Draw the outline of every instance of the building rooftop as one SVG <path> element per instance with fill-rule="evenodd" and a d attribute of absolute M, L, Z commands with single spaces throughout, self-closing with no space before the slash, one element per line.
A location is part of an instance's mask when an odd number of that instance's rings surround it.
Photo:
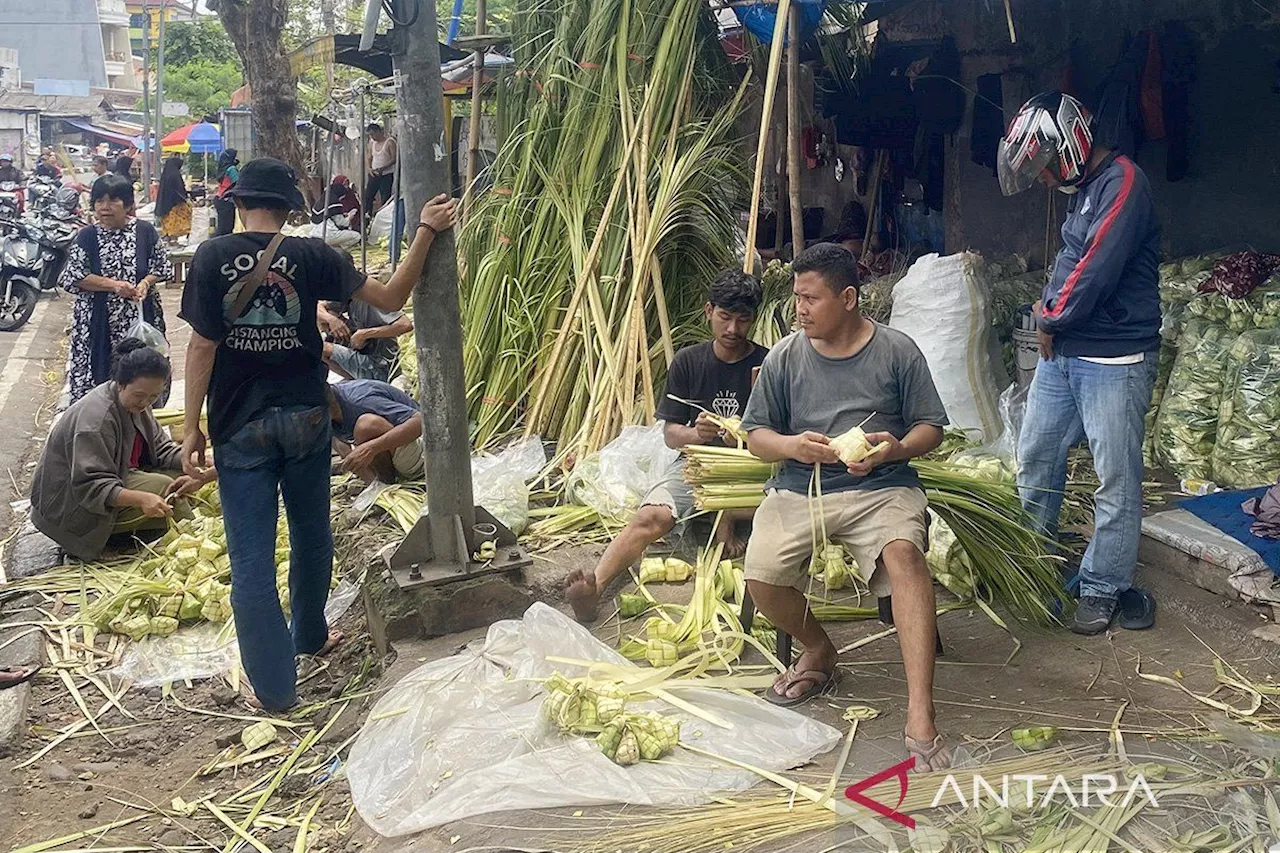
<path fill-rule="evenodd" d="M 49 117 L 62 117 L 95 116 L 104 112 L 105 99 L 98 96 L 37 95 L 29 92 L 8 90 L 0 92 L 0 110 L 38 111 Z"/>

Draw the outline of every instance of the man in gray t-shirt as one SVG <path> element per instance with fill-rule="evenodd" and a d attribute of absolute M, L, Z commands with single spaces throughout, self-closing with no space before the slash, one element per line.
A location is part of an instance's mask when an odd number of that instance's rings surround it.
<path fill-rule="evenodd" d="M 387 312 L 359 301 L 353 301 L 344 306 L 339 303 L 320 303 L 317 307 L 317 321 L 322 332 L 327 332 L 323 358 L 329 368 L 346 379 L 369 379 L 385 382 L 389 380 L 398 354 L 397 337 L 413 330 L 413 321 L 401 311 Z"/>
<path fill-rule="evenodd" d="M 832 688 L 838 677 L 836 648 L 809 608 L 805 596 L 816 537 L 843 545 L 857 561 L 860 574 L 878 597 L 893 591 L 893 614 L 899 633 L 908 690 L 904 741 L 920 772 L 949 767 L 950 755 L 935 726 L 932 687 L 936 631 L 934 590 L 924 555 L 927 545 L 927 501 L 908 460 L 929 453 L 940 444 L 947 418 L 923 356 L 910 337 L 861 316 L 856 258 L 835 244 L 817 244 L 799 255 L 793 263 L 796 315 L 802 329 L 782 342 L 767 355 L 743 418 L 751 452 L 765 461 L 784 463 L 756 514 L 745 560 L 745 572 L 751 596 L 760 612 L 803 644 L 802 656 L 770 686 L 765 698 L 786 707 L 799 704 Z M 880 451 L 846 466 L 839 459 L 829 440 L 861 424 L 871 445 L 884 445 Z M 814 470 L 820 464 L 821 502 L 809 499 Z"/>
<path fill-rule="evenodd" d="M 947 425 L 946 411 L 933 384 L 925 358 L 910 337 L 894 329 L 868 321 L 870 339 L 861 349 L 846 357 L 834 358 L 821 354 L 803 331 L 792 335 L 777 344 L 776 352 L 765 361 L 744 415 L 745 429 L 767 428 L 783 434 L 799 435 L 809 430 L 833 438 L 859 425 L 869 434 L 887 432 L 901 440 L 916 424 Z M 822 471 L 822 494 L 900 486 L 918 486 L 918 476 L 905 459 L 881 463 L 864 476 L 854 476 L 843 465 L 825 466 Z M 806 494 L 812 478 L 813 465 L 788 457 L 769 487 Z"/>

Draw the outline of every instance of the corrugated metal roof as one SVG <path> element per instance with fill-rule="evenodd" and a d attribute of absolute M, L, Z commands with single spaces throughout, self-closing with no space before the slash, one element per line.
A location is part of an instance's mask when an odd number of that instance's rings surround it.
<path fill-rule="evenodd" d="M 35 95 L 30 92 L 0 91 L 0 109 L 31 111 L 38 111 L 49 117 L 62 117 L 95 116 L 103 112 L 103 98 L 94 96 Z"/>

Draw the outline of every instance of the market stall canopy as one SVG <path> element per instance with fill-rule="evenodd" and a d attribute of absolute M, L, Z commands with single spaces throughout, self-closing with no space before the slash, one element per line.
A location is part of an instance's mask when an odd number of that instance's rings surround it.
<path fill-rule="evenodd" d="M 181 127 L 164 136 L 161 140 L 162 151 L 174 153 L 216 153 L 224 149 L 219 127 L 215 124 L 201 122 Z"/>
<path fill-rule="evenodd" d="M 136 144 L 135 135 L 116 131 L 78 119 L 64 119 L 65 123 L 107 141 L 126 146 L 132 146 Z"/>

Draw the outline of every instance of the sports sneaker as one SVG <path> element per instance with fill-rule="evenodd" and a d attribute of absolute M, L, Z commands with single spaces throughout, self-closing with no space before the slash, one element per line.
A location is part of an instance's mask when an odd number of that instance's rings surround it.
<path fill-rule="evenodd" d="M 1073 623 L 1071 629 L 1074 633 L 1085 635 L 1096 635 L 1106 630 L 1114 618 L 1117 608 L 1117 599 L 1097 596 L 1083 596 L 1078 602 Z"/>

